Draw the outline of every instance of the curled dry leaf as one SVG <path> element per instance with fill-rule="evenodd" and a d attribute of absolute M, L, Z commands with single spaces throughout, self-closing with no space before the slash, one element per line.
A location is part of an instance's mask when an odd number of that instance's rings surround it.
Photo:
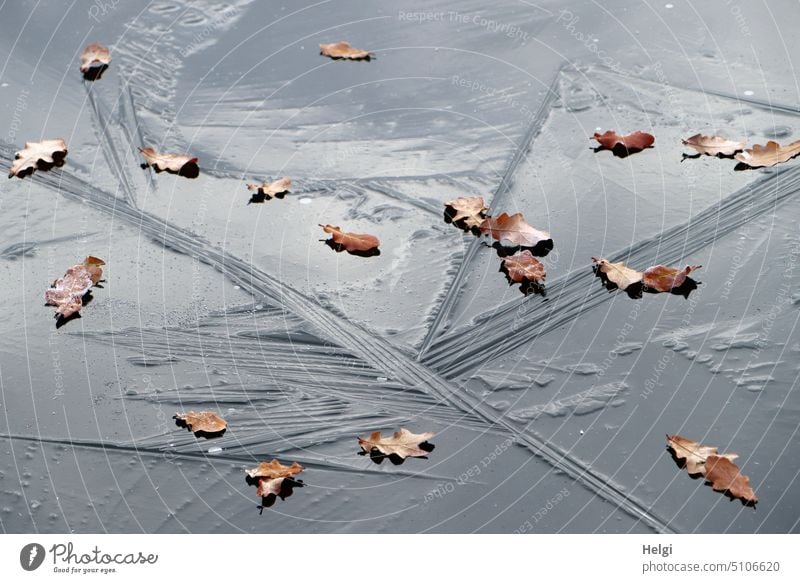
<path fill-rule="evenodd" d="M 292 184 L 290 177 L 284 177 L 272 182 L 265 181 L 261 184 L 248 184 L 247 188 L 252 192 L 271 198 L 275 196 L 284 194 L 289 192 Z"/>
<path fill-rule="evenodd" d="M 91 43 L 85 47 L 80 56 L 81 63 L 80 68 L 81 72 L 85 74 L 90 72 L 91 69 L 104 68 L 110 64 L 111 58 L 109 49 L 97 43 Z"/>
<path fill-rule="evenodd" d="M 375 55 L 370 52 L 352 47 L 348 42 L 343 41 L 327 44 L 320 44 L 320 54 L 335 59 L 369 60 Z"/>
<path fill-rule="evenodd" d="M 682 270 L 661 265 L 650 267 L 643 272 L 642 281 L 646 287 L 659 292 L 668 292 L 683 285 L 688 275 L 693 271 L 701 268 L 703 266 L 687 266 Z"/>
<path fill-rule="evenodd" d="M 488 234 L 502 245 L 510 247 L 533 247 L 542 242 L 552 240 L 548 232 L 537 230 L 525 221 L 521 212 L 509 216 L 506 212 L 496 217 L 488 217 L 481 222 L 479 229 L 482 234 Z"/>
<path fill-rule="evenodd" d="M 596 140 L 603 148 L 612 150 L 619 145 L 630 152 L 643 150 L 650 147 L 655 141 L 655 137 L 650 134 L 644 132 L 638 131 L 622 136 L 613 131 L 608 131 L 602 134 L 595 133 L 592 138 Z"/>
<path fill-rule="evenodd" d="M 48 169 L 52 166 L 62 166 L 68 151 L 66 143 L 63 139 L 54 139 L 52 140 L 44 140 L 40 142 L 26 142 L 23 150 L 16 152 L 15 160 L 12 163 L 9 173 L 9 178 L 16 176 L 23 178 L 27 175 L 31 174 L 37 169 Z"/>
<path fill-rule="evenodd" d="M 683 144 L 692 148 L 701 154 L 712 156 L 731 156 L 740 151 L 745 147 L 745 142 L 728 140 L 719 136 L 708 136 L 697 134 L 681 141 Z"/>
<path fill-rule="evenodd" d="M 625 266 L 623 262 L 612 263 L 605 259 L 592 257 L 592 261 L 596 263 L 599 272 L 604 274 L 609 281 L 617 285 L 619 289 L 624 290 L 632 285 L 642 282 L 643 274 L 640 272 Z"/>
<path fill-rule="evenodd" d="M 146 162 L 145 166 L 153 166 L 157 172 L 165 171 L 180 174 L 186 172 L 189 166 L 197 167 L 198 158 L 187 155 L 169 154 L 161 154 L 151 147 L 138 148 Z"/>
<path fill-rule="evenodd" d="M 218 433 L 224 431 L 227 427 L 227 422 L 212 411 L 204 411 L 198 412 L 190 411 L 184 415 L 176 414 L 174 418 L 188 427 L 192 432 L 196 433 L 200 432 L 207 433 Z"/>
<path fill-rule="evenodd" d="M 531 282 L 538 283 L 544 280 L 546 276 L 544 265 L 537 259 L 533 257 L 532 253 L 528 250 L 523 250 L 510 257 L 507 257 L 503 259 L 501 268 L 508 274 L 510 280 L 515 283 Z"/>
<path fill-rule="evenodd" d="M 479 195 L 474 197 L 460 197 L 445 203 L 446 210 L 453 223 L 460 224 L 469 229 L 479 226 L 486 217 L 485 212 L 490 209 L 485 206 L 484 198 Z"/>
<path fill-rule="evenodd" d="M 332 235 L 331 241 L 334 245 L 350 252 L 368 252 L 377 249 L 380 244 L 380 240 L 375 236 L 368 234 L 362 234 L 343 232 L 340 227 L 336 226 L 320 224 L 324 231 Z"/>
<path fill-rule="evenodd" d="M 727 491 L 730 495 L 734 497 L 750 503 L 756 503 L 758 499 L 750 484 L 748 477 L 743 475 L 737 465 L 732 462 L 727 456 L 722 456 L 712 455 L 707 458 L 705 466 L 705 477 L 711 483 L 712 487 L 716 491 L 723 492 Z"/>
<path fill-rule="evenodd" d="M 749 483 L 749 479 L 743 475 L 738 467 L 733 461 L 738 458 L 738 454 L 719 454 L 716 447 L 706 446 L 679 435 L 666 435 L 667 442 L 676 459 L 685 462 L 685 468 L 690 475 L 702 475 L 709 481 L 715 491 L 727 491 L 730 495 L 746 502 L 753 503 L 757 502 L 757 498 Z"/>
<path fill-rule="evenodd" d="M 400 428 L 400 430 L 396 432 L 390 437 L 381 437 L 381 431 L 374 432 L 368 437 L 359 437 L 358 442 L 364 452 L 369 453 L 374 449 L 385 455 L 396 455 L 403 459 L 410 457 L 417 457 L 426 456 L 429 452 L 418 447 L 434 436 L 433 432 L 426 432 L 419 434 L 414 434 L 404 428 Z"/>
<path fill-rule="evenodd" d="M 67 318 L 79 312 L 83 305 L 83 296 L 102 278 L 102 270 L 100 266 L 105 264 L 102 260 L 89 255 L 82 264 L 74 265 L 67 270 L 64 276 L 56 280 L 45 293 L 45 304 L 57 307 L 55 317 Z"/>
<path fill-rule="evenodd" d="M 284 480 L 301 472 L 304 468 L 295 461 L 291 466 L 284 466 L 278 460 L 274 459 L 269 462 L 263 461 L 255 468 L 246 471 L 246 474 L 252 479 L 257 480 L 258 485 L 257 496 L 265 497 L 271 494 L 279 495 Z"/>
<path fill-rule="evenodd" d="M 776 141 L 768 141 L 765 146 L 757 144 L 750 149 L 745 149 L 734 158 L 751 167 L 770 167 L 787 161 L 800 154 L 800 140 L 799 140 L 785 146 L 780 146 Z"/>

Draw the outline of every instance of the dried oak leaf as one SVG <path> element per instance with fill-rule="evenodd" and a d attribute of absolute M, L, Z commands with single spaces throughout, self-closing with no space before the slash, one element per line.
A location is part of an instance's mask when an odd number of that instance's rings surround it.
<path fill-rule="evenodd" d="M 620 146 L 629 152 L 635 152 L 651 147 L 656 138 L 650 134 L 644 132 L 638 131 L 633 132 L 624 136 L 619 135 L 615 132 L 609 130 L 602 134 L 596 133 L 592 136 L 602 147 L 609 150 L 613 150 L 618 146 Z"/>
<path fill-rule="evenodd" d="M 742 474 L 740 470 L 733 461 L 738 458 L 738 454 L 719 454 L 717 448 L 703 445 L 679 435 L 666 435 L 667 442 L 676 459 L 685 462 L 685 468 L 690 475 L 702 475 L 710 482 L 714 490 L 722 492 L 726 491 L 732 496 L 749 503 L 757 503 L 757 497 L 751 487 L 748 478 Z"/>
<path fill-rule="evenodd" d="M 712 156 L 731 156 L 745 148 L 745 141 L 732 141 L 719 136 L 706 136 L 699 133 L 681 141 L 683 144 L 692 148 L 701 154 Z"/>
<path fill-rule="evenodd" d="M 528 250 L 523 250 L 514 255 L 503 259 L 501 269 L 504 269 L 512 283 L 534 282 L 538 283 L 544 280 L 546 276 L 544 265 L 537 259 L 533 257 L 532 253 Z"/>
<path fill-rule="evenodd" d="M 223 432 L 227 427 L 227 422 L 212 411 L 204 411 L 198 412 L 190 411 L 182 415 L 177 413 L 174 418 L 188 427 L 192 432 L 197 433 L 201 432 L 210 434 Z"/>
<path fill-rule="evenodd" d="M 674 452 L 677 459 L 685 462 L 686 469 L 690 475 L 705 475 L 705 464 L 709 456 L 719 456 L 718 448 L 706 446 L 679 435 L 667 435 L 667 442 L 669 446 Z M 731 460 L 736 459 L 738 454 L 727 454 L 724 456 Z"/>
<path fill-rule="evenodd" d="M 486 217 L 485 212 L 490 209 L 485 206 L 484 198 L 479 195 L 474 197 L 460 197 L 445 203 L 446 211 L 450 219 L 453 223 L 462 224 L 466 229 L 471 229 L 479 226 Z"/>
<path fill-rule="evenodd" d="M 548 232 L 537 230 L 525 221 L 521 212 L 509 216 L 506 212 L 496 217 L 488 217 L 481 222 L 479 229 L 482 234 L 488 234 L 502 245 L 509 247 L 534 247 L 542 242 L 552 240 Z"/>
<path fill-rule="evenodd" d="M 161 154 L 151 147 L 139 148 L 139 150 L 146 162 L 145 167 L 152 166 L 157 172 L 166 171 L 172 173 L 190 176 L 196 176 L 195 171 L 197 168 L 198 158 L 187 155 L 171 154 Z"/>
<path fill-rule="evenodd" d="M 368 234 L 362 234 L 343 232 L 340 227 L 336 226 L 320 224 L 324 231 L 332 235 L 332 244 L 351 253 L 362 253 L 372 251 L 378 248 L 380 244 L 380 240 L 375 236 Z"/>
<path fill-rule="evenodd" d="M 400 430 L 396 432 L 390 437 L 381 437 L 381 431 L 374 432 L 368 437 L 358 437 L 358 443 L 365 452 L 369 453 L 374 449 L 385 455 L 396 455 L 403 459 L 410 457 L 417 457 L 426 456 L 429 452 L 422 449 L 419 446 L 435 435 L 431 432 L 426 432 L 419 434 L 414 434 L 404 428 L 400 428 Z"/>
<path fill-rule="evenodd" d="M 604 274 L 609 281 L 617 285 L 619 289 L 624 290 L 632 285 L 642 282 L 643 274 L 640 272 L 625 266 L 623 262 L 612 263 L 605 259 L 592 257 L 592 261 L 597 264 L 599 272 Z"/>
<path fill-rule="evenodd" d="M 263 497 L 273 494 L 277 496 L 280 494 L 283 481 L 288 478 L 299 473 L 304 469 L 299 463 L 295 462 L 290 466 L 284 466 L 278 460 L 274 459 L 269 462 L 263 461 L 255 468 L 246 471 L 246 474 L 252 479 L 257 480 L 258 484 L 257 495 Z"/>
<path fill-rule="evenodd" d="M 780 146 L 776 141 L 768 141 L 765 146 L 756 144 L 750 149 L 745 149 L 734 158 L 751 167 L 770 167 L 787 161 L 800 154 L 800 140 L 799 140 L 785 146 Z"/>
<path fill-rule="evenodd" d="M 687 266 L 682 270 L 661 265 L 650 267 L 643 272 L 642 281 L 646 287 L 659 292 L 668 292 L 683 285 L 688 275 L 693 271 L 701 268 L 703 266 Z"/>
<path fill-rule="evenodd" d="M 102 270 L 99 266 L 105 264 L 102 260 L 89 255 L 82 264 L 74 265 L 67 269 L 64 276 L 56 280 L 45 293 L 45 304 L 57 307 L 55 317 L 67 318 L 79 312 L 83 305 L 83 296 L 102 278 Z"/>
<path fill-rule="evenodd" d="M 344 41 L 325 44 L 320 44 L 320 54 L 335 59 L 369 60 L 375 55 L 370 52 L 352 47 L 348 42 Z"/>
<path fill-rule="evenodd" d="M 107 68 L 111 61 L 111 58 L 109 49 L 97 43 L 91 43 L 85 47 L 80 56 L 81 65 L 80 70 L 83 74 L 91 73 L 92 69 L 96 71 Z"/>
<path fill-rule="evenodd" d="M 738 498 L 746 502 L 755 504 L 758 499 L 750 484 L 748 477 L 743 475 L 738 467 L 732 462 L 728 456 L 709 455 L 705 464 L 705 477 L 711 483 L 712 487 L 715 491 L 723 492 L 727 491 L 732 497 Z"/>
<path fill-rule="evenodd" d="M 261 184 L 248 184 L 247 187 L 251 192 L 270 198 L 288 193 L 292 184 L 290 177 L 284 177 L 272 182 L 265 181 Z"/>
<path fill-rule="evenodd" d="M 22 178 L 33 173 L 37 169 L 46 170 L 53 166 L 62 166 L 65 158 L 68 152 L 66 142 L 62 139 L 54 139 L 52 140 L 44 140 L 40 142 L 26 142 L 23 150 L 16 152 L 15 160 L 12 163 L 9 173 L 9 178 L 16 176 Z"/>

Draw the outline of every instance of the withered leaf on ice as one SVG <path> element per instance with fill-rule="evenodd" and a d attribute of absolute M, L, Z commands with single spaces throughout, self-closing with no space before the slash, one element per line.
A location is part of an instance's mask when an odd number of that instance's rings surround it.
<path fill-rule="evenodd" d="M 544 266 L 538 259 L 534 258 L 531 252 L 527 249 L 519 252 L 512 256 L 504 258 L 502 262 L 502 269 L 507 273 L 510 280 L 515 283 L 531 282 L 540 283 L 545 279 L 546 275 Z"/>
<path fill-rule="evenodd" d="M 683 144 L 692 148 L 701 154 L 712 156 L 731 156 L 740 151 L 745 147 L 745 141 L 734 141 L 718 136 L 709 136 L 697 134 L 681 141 Z"/>
<path fill-rule="evenodd" d="M 471 229 L 479 226 L 486 217 L 485 211 L 490 210 L 485 205 L 484 197 L 479 196 L 473 197 L 460 197 L 445 203 L 446 211 L 447 215 L 454 224 L 462 225 L 467 229 Z"/>
<path fill-rule="evenodd" d="M 738 454 L 719 454 L 717 448 L 703 445 L 679 435 L 666 435 L 667 443 L 676 459 L 685 463 L 685 468 L 690 475 L 702 475 L 709 481 L 715 491 L 727 492 L 733 497 L 748 503 L 756 503 L 758 499 L 749 482 L 749 478 L 743 475 L 738 467 L 733 461 L 738 458 Z"/>
<path fill-rule="evenodd" d="M 630 286 L 641 282 L 643 277 L 643 273 L 625 266 L 623 262 L 612 263 L 605 259 L 592 257 L 592 261 L 597 264 L 597 268 L 600 273 L 604 274 L 609 281 L 617 285 L 618 289 L 625 290 Z"/>
<path fill-rule="evenodd" d="M 86 79 L 93 80 L 99 79 L 112 60 L 109 49 L 97 43 L 91 43 L 85 47 L 80 56 L 81 65 L 80 70 Z"/>
<path fill-rule="evenodd" d="M 212 411 L 204 411 L 198 412 L 190 411 L 184 414 L 176 414 L 174 417 L 179 423 L 185 425 L 194 433 L 199 433 L 199 432 L 211 434 L 219 433 L 223 431 L 227 428 L 227 422 Z"/>
<path fill-rule="evenodd" d="M 55 139 L 51 140 L 44 140 L 40 142 L 26 142 L 23 150 L 16 152 L 15 160 L 12 163 L 9 173 L 9 178 L 16 176 L 22 178 L 33 173 L 36 169 L 48 170 L 54 166 L 58 167 L 63 166 L 65 158 L 68 152 L 66 142 L 62 139 Z"/>
<path fill-rule="evenodd" d="M 435 434 L 431 432 L 424 432 L 420 434 L 414 434 L 404 428 L 400 429 L 391 436 L 381 437 L 381 431 L 374 432 L 368 437 L 359 437 L 358 442 L 364 452 L 369 453 L 374 449 L 385 455 L 396 455 L 403 459 L 410 457 L 417 457 L 426 456 L 429 452 L 419 447 Z"/>
<path fill-rule="evenodd" d="M 284 177 L 272 182 L 266 181 L 260 184 L 248 184 L 247 187 L 251 192 L 270 198 L 288 193 L 292 184 L 290 177 Z"/>
<path fill-rule="evenodd" d="M 787 161 L 800 154 L 800 140 L 782 147 L 776 141 L 768 141 L 765 146 L 757 144 L 750 149 L 746 149 L 735 156 L 736 159 L 750 167 L 770 167 Z"/>
<path fill-rule="evenodd" d="M 604 148 L 610 150 L 620 147 L 631 153 L 640 151 L 650 147 L 655 141 L 655 137 L 650 134 L 644 132 L 638 131 L 622 136 L 613 131 L 607 131 L 603 134 L 595 133 L 592 137 Z"/>
<path fill-rule="evenodd" d="M 380 240 L 375 236 L 368 234 L 362 234 L 346 232 L 342 231 L 340 227 L 336 226 L 320 224 L 324 231 L 332 235 L 331 241 L 331 245 L 338 250 L 345 250 L 353 254 L 368 253 L 377 250 L 380 244 Z"/>
<path fill-rule="evenodd" d="M 482 234 L 487 234 L 504 246 L 513 247 L 535 247 L 540 243 L 552 240 L 549 233 L 534 228 L 525 221 L 521 212 L 509 216 L 506 212 L 496 217 L 488 217 L 481 222 L 479 229 Z"/>
<path fill-rule="evenodd" d="M 45 293 L 45 304 L 57 307 L 55 317 L 67 318 L 79 312 L 83 305 L 83 296 L 102 278 L 102 270 L 100 266 L 106 264 L 101 260 L 92 256 L 88 256 L 83 263 L 68 268 L 64 276 L 56 280 Z"/>
<path fill-rule="evenodd" d="M 263 461 L 255 468 L 246 471 L 246 474 L 252 479 L 257 480 L 258 485 L 257 496 L 266 497 L 271 494 L 278 495 L 280 494 L 284 480 L 301 472 L 304 468 L 295 461 L 291 466 L 284 466 L 278 460 L 274 459 L 269 462 Z"/>
<path fill-rule="evenodd" d="M 325 44 L 320 44 L 320 54 L 335 59 L 368 60 L 375 56 L 368 51 L 352 47 L 348 42 L 344 41 Z"/>
<path fill-rule="evenodd" d="M 643 272 L 642 282 L 648 288 L 660 292 L 668 292 L 683 285 L 688 275 L 693 271 L 701 268 L 703 266 L 687 266 L 681 270 L 676 268 L 660 265 L 650 267 Z"/>
<path fill-rule="evenodd" d="M 150 147 L 138 148 L 145 160 L 145 167 L 152 166 L 158 172 L 164 171 L 189 177 L 196 177 L 199 171 L 197 166 L 198 158 L 187 155 L 171 154 L 162 154 Z"/>

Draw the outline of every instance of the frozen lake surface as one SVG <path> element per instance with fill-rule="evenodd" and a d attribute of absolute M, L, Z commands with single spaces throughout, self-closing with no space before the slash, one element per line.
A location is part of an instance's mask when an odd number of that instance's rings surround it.
<path fill-rule="evenodd" d="M 757 143 L 800 140 L 800 10 L 796 2 L 587 2 L 500 0 L 494 2 L 169 0 L 49 6 L 26 0 L 0 7 L 0 157 L 5 168 L 26 141 L 63 137 L 70 147 L 65 167 L 4 182 L 0 194 L 0 293 L 7 311 L 0 324 L 0 527 L 12 532 L 800 532 L 800 366 L 800 229 L 800 158 L 767 170 L 737 170 L 733 159 L 687 158 L 681 140 L 699 132 Z M 501 274 L 496 250 L 443 221 L 444 201 L 482 195 L 495 214 L 522 212 L 532 225 L 550 232 L 556 245 L 546 257 L 546 295 L 524 295 Z M 665 435 L 678 433 L 737 454 L 760 500 L 755 507 L 731 500 L 679 469 L 665 447 Z M 592 256 L 635 265 L 703 265 L 685 295 L 610 293 L 592 271 Z M 105 279 L 79 317 L 58 328 L 41 297 L 50 283 L 90 253 L 106 260 Z M 436 433 L 431 454 L 396 465 L 359 456 L 356 436 L 403 427 Z M 306 467 L 291 496 L 262 509 L 242 470 L 274 458 Z M 381 237 L 381 254 L 370 258 L 335 252 L 324 244 L 321 223 Z M 200 157 L 196 180 L 141 168 L 140 145 Z M 592 133 L 607 130 L 651 132 L 655 147 L 623 158 L 593 148 Z M 230 424 L 222 438 L 202 439 L 175 425 L 173 414 L 191 409 L 217 410 Z M 109 45 L 114 60 L 100 80 L 85 83 L 78 70 L 78 55 L 90 41 Z M 294 185 L 287 196 L 252 205 L 246 184 L 290 175 Z M 370 62 L 334 61 L 319 55 L 318 44 L 340 40 L 375 52 Z"/>

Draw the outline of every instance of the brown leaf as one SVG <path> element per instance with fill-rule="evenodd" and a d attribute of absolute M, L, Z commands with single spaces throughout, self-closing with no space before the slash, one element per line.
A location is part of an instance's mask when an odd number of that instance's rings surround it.
<path fill-rule="evenodd" d="M 711 483 L 712 487 L 715 491 L 725 492 L 726 491 L 732 496 L 753 504 L 759 501 L 750 484 L 748 477 L 743 475 L 737 465 L 732 462 L 729 457 L 725 456 L 709 455 L 705 464 L 705 477 Z"/>
<path fill-rule="evenodd" d="M 301 472 L 304 468 L 295 461 L 291 466 L 284 466 L 278 460 L 274 459 L 270 462 L 262 461 L 257 467 L 246 471 L 249 477 L 258 481 L 257 495 L 263 497 L 273 494 L 277 496 L 280 494 L 283 481 L 288 478 Z"/>
<path fill-rule="evenodd" d="M 782 147 L 776 141 L 768 141 L 765 146 L 757 144 L 750 149 L 746 149 L 734 157 L 734 158 L 751 167 L 770 167 L 787 161 L 800 154 L 800 140 Z"/>
<path fill-rule="evenodd" d="M 169 154 L 161 154 L 151 147 L 138 148 L 146 162 L 146 166 L 153 166 L 157 172 L 165 171 L 178 174 L 185 173 L 190 165 L 197 166 L 198 158 L 187 155 Z"/>
<path fill-rule="evenodd" d="M 370 60 L 374 55 L 370 52 L 352 47 L 348 42 L 344 41 L 327 44 L 320 44 L 320 54 L 327 56 L 333 59 Z"/>
<path fill-rule="evenodd" d="M 503 259 L 502 264 L 502 269 L 504 269 L 512 282 L 516 283 L 529 282 L 540 282 L 544 280 L 546 276 L 544 265 L 537 259 L 533 257 L 532 253 L 528 250 L 522 250 L 514 255 Z"/>
<path fill-rule="evenodd" d="M 484 197 L 476 196 L 474 197 L 460 197 L 445 203 L 445 206 L 449 216 L 453 223 L 459 223 L 468 229 L 474 228 L 479 226 L 485 218 L 485 211 L 490 210 L 485 205 Z"/>
<path fill-rule="evenodd" d="M 726 491 L 732 496 L 746 502 L 753 503 L 757 502 L 757 498 L 749 483 L 749 479 L 743 475 L 738 467 L 733 461 L 738 458 L 738 454 L 719 454 L 716 447 L 707 446 L 678 435 L 667 435 L 667 442 L 676 459 L 685 462 L 685 468 L 690 475 L 702 475 L 710 482 L 714 490 L 722 492 Z"/>
<path fill-rule="evenodd" d="M 372 235 L 343 232 L 340 227 L 336 226 L 320 224 L 324 231 L 332 235 L 332 240 L 333 244 L 350 252 L 367 252 L 378 248 L 380 244 L 380 240 L 376 237 Z"/>
<path fill-rule="evenodd" d="M 625 266 L 623 262 L 612 263 L 605 259 L 592 257 L 592 261 L 598 264 L 598 271 L 604 274 L 609 281 L 617 285 L 619 289 L 624 290 L 634 284 L 641 282 L 643 277 L 642 273 Z"/>
<path fill-rule="evenodd" d="M 68 318 L 79 311 L 83 305 L 82 301 L 84 296 L 94 284 L 98 282 L 102 276 L 102 270 L 99 266 L 105 264 L 102 260 L 89 255 L 82 264 L 74 265 L 67 270 L 62 278 L 57 279 L 45 293 L 45 304 L 56 307 L 56 317 Z"/>
<path fill-rule="evenodd" d="M 218 433 L 224 431 L 227 427 L 227 422 L 212 411 L 204 411 L 198 412 L 190 411 L 184 415 L 176 414 L 174 418 L 188 427 L 194 433 L 202 432 L 207 433 Z"/>
<path fill-rule="evenodd" d="M 15 160 L 12 163 L 9 174 L 9 178 L 15 176 L 22 178 L 32 173 L 39 168 L 41 162 L 41 169 L 45 170 L 52 166 L 62 166 L 68 151 L 66 143 L 63 139 L 55 139 L 51 140 L 44 140 L 40 142 L 26 142 L 23 150 L 16 152 Z"/>
<path fill-rule="evenodd" d="M 603 148 L 611 150 L 618 146 L 620 146 L 631 152 L 639 151 L 651 147 L 655 140 L 653 135 L 644 132 L 638 131 L 622 136 L 613 131 L 607 131 L 603 134 L 595 133 L 593 137 Z"/>
<path fill-rule="evenodd" d="M 653 290 L 660 292 L 667 292 L 684 284 L 687 277 L 691 272 L 703 266 L 687 266 L 682 270 L 661 265 L 650 267 L 644 271 L 642 281 L 645 286 Z"/>
<path fill-rule="evenodd" d="M 712 156 L 722 155 L 723 156 L 731 156 L 745 147 L 745 142 L 728 140 L 719 136 L 706 136 L 699 133 L 681 141 L 683 144 L 692 148 L 701 154 Z"/>
<path fill-rule="evenodd" d="M 277 195 L 281 195 L 289 192 L 292 184 L 290 177 L 284 177 L 272 182 L 265 181 L 261 184 L 248 184 L 247 188 L 252 192 L 271 198 Z"/>
<path fill-rule="evenodd" d="M 425 456 L 429 453 L 418 446 L 434 436 L 433 432 L 426 432 L 419 434 L 414 434 L 404 428 L 400 428 L 400 430 L 396 432 L 390 437 L 381 438 L 381 431 L 374 432 L 368 437 L 358 437 L 358 443 L 365 452 L 369 453 L 374 449 L 385 455 L 396 455 L 403 459 L 410 457 L 416 457 Z"/>
<path fill-rule="evenodd" d="M 110 54 L 109 49 L 97 43 L 90 43 L 83 51 L 80 56 L 81 65 L 79 70 L 86 75 L 92 68 L 107 67 L 112 60 Z"/>
<path fill-rule="evenodd" d="M 537 230 L 525 221 L 521 212 L 510 216 L 505 212 L 497 217 L 488 217 L 482 221 L 479 228 L 482 234 L 488 234 L 502 245 L 512 247 L 534 247 L 541 242 L 552 240 L 548 232 Z"/>
<path fill-rule="evenodd" d="M 706 446 L 679 435 L 667 435 L 667 442 L 678 460 L 685 461 L 687 472 L 691 475 L 705 475 L 705 464 L 709 456 L 718 456 L 718 448 Z M 730 460 L 736 459 L 739 455 L 733 454 L 724 455 Z"/>

